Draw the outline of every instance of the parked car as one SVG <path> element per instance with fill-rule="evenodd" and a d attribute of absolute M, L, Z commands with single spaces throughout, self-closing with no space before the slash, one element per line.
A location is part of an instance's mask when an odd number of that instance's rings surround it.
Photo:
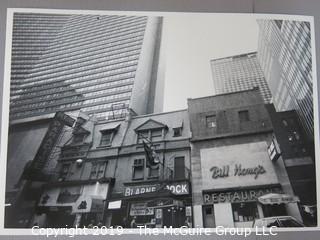
<path fill-rule="evenodd" d="M 274 227 L 272 226 L 279 227 L 305 227 L 305 225 L 293 217 L 291 216 L 277 216 L 273 217 L 269 217 L 265 218 L 257 219 L 253 222 L 253 228 L 258 227 Z"/>

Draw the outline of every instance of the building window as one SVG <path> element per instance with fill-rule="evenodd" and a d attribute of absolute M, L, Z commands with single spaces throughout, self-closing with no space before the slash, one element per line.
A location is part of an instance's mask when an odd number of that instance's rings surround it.
<path fill-rule="evenodd" d="M 232 208 L 234 220 L 236 222 L 244 222 L 253 221 L 259 217 L 257 206 L 258 205 L 254 202 L 244 202 L 242 203 L 232 203 Z"/>
<path fill-rule="evenodd" d="M 185 179 L 186 178 L 185 173 L 186 169 L 185 171 L 185 161 L 184 157 L 175 157 L 174 162 L 174 179 L 178 180 L 183 179 Z"/>
<path fill-rule="evenodd" d="M 158 166 L 151 168 L 149 168 L 149 171 L 148 178 L 158 178 L 159 176 L 159 164 Z"/>
<path fill-rule="evenodd" d="M 85 137 L 85 134 L 75 134 L 73 137 L 73 143 L 76 144 L 82 143 Z"/>
<path fill-rule="evenodd" d="M 111 145 L 113 136 L 113 131 L 102 131 L 101 133 L 101 137 L 100 146 L 107 146 Z"/>
<path fill-rule="evenodd" d="M 70 170 L 71 164 L 69 163 L 65 164 L 63 164 L 61 168 L 59 177 L 61 180 L 65 180 L 68 176 Z"/>
<path fill-rule="evenodd" d="M 140 144 L 144 141 L 148 142 L 152 142 L 159 141 L 163 140 L 163 129 L 149 129 L 151 130 L 146 130 L 137 132 L 138 138 L 138 143 Z"/>
<path fill-rule="evenodd" d="M 162 129 L 154 129 L 152 130 L 151 131 L 151 142 L 162 140 Z"/>
<path fill-rule="evenodd" d="M 133 169 L 133 177 L 132 175 L 133 180 L 143 180 L 144 178 L 144 159 L 136 159 L 134 160 Z"/>
<path fill-rule="evenodd" d="M 138 135 L 138 143 L 140 143 L 140 144 L 144 142 L 142 141 L 148 141 L 146 142 L 150 141 L 149 132 L 150 131 L 141 131 L 137 133 Z"/>
<path fill-rule="evenodd" d="M 240 123 L 241 122 L 248 122 L 250 120 L 249 117 L 249 111 L 247 110 L 243 110 L 245 111 L 240 111 L 238 112 L 239 116 Z"/>
<path fill-rule="evenodd" d="M 99 179 L 103 177 L 104 177 L 106 169 L 107 163 L 108 162 L 94 162 L 96 163 L 92 163 L 92 165 L 90 175 L 90 179 Z"/>
<path fill-rule="evenodd" d="M 215 128 L 217 126 L 216 123 L 216 115 L 209 115 L 211 116 L 206 116 L 206 126 L 209 128 Z"/>
<path fill-rule="evenodd" d="M 182 135 L 182 128 L 180 127 L 176 128 L 173 128 L 173 137 L 178 137 Z"/>

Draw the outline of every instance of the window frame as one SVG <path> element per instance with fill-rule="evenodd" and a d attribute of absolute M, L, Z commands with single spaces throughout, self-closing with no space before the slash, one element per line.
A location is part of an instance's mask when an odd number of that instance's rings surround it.
<path fill-rule="evenodd" d="M 145 172 L 144 174 L 145 166 L 145 159 L 143 158 L 136 158 L 135 160 L 134 158 L 132 169 L 132 180 L 143 180 L 144 178 Z M 142 176 L 140 177 L 135 177 L 136 169 L 138 169 L 141 168 L 142 174 Z M 141 162 L 138 162 L 139 161 Z"/>
<path fill-rule="evenodd" d="M 100 132 L 101 134 L 99 146 L 101 147 L 105 147 L 113 145 L 112 144 L 112 143 L 114 136 L 115 132 L 112 128 L 112 130 L 108 129 L 109 130 L 101 130 Z M 110 134 L 109 142 L 104 144 L 103 145 L 104 137 L 104 136 L 108 135 L 106 134 Z"/>
<path fill-rule="evenodd" d="M 70 174 L 71 166 L 72 168 L 72 163 L 63 163 L 61 166 L 59 173 L 59 179 L 66 180 Z M 65 171 L 65 167 L 67 166 L 67 168 Z"/>
<path fill-rule="evenodd" d="M 100 179 L 104 177 L 105 177 L 106 172 L 108 164 L 108 161 L 96 161 L 91 163 L 91 167 L 90 172 L 89 179 Z M 100 178 L 99 174 L 101 170 L 102 172 L 102 176 Z M 95 169 L 94 171 L 92 170 Z M 102 166 L 102 170 L 101 169 Z"/>
<path fill-rule="evenodd" d="M 146 138 L 149 140 L 147 141 L 154 142 L 163 141 L 165 135 L 164 128 L 154 128 L 150 129 L 137 131 L 137 144 L 141 144 L 143 143 L 143 139 Z M 159 131 L 161 132 L 161 135 L 158 135 L 160 134 L 154 136 L 152 132 Z M 144 135 L 145 133 L 144 138 L 140 137 L 144 132 Z M 155 137 L 157 138 L 156 140 L 154 139 Z M 147 134 L 147 138 L 146 136 Z"/>
<path fill-rule="evenodd" d="M 155 167 L 157 168 L 151 169 L 153 168 L 149 168 L 148 173 L 148 179 L 158 179 L 160 175 L 160 169 L 159 164 Z M 158 174 L 156 175 L 151 175 L 152 171 L 158 171 L 156 173 Z"/>
<path fill-rule="evenodd" d="M 239 223 L 244 222 L 252 222 L 256 220 L 257 219 L 259 219 L 259 215 L 257 203 L 253 201 L 249 201 L 247 202 L 237 202 L 231 203 L 231 206 L 234 223 L 235 222 Z M 241 204 L 248 205 L 254 205 L 255 208 L 254 209 L 250 207 L 246 206 L 242 207 L 244 208 L 252 214 L 253 213 L 256 215 L 252 216 L 254 215 L 248 216 L 253 218 L 254 219 L 245 221 L 244 220 L 240 221 L 239 216 L 239 211 L 238 209 L 242 209 L 235 206 L 239 205 L 241 206 Z M 236 209 L 238 213 L 238 219 L 235 218 L 235 213 Z"/>
<path fill-rule="evenodd" d="M 177 127 L 173 128 L 173 137 L 178 137 L 182 136 L 182 127 Z"/>
<path fill-rule="evenodd" d="M 238 115 L 240 123 L 245 123 L 250 121 L 250 117 L 249 110 L 240 110 L 242 111 L 238 111 Z"/>
<path fill-rule="evenodd" d="M 216 114 L 213 114 L 205 116 L 206 126 L 208 128 L 214 129 L 217 128 L 217 116 Z M 214 121 L 209 121 L 209 119 L 214 119 Z"/>

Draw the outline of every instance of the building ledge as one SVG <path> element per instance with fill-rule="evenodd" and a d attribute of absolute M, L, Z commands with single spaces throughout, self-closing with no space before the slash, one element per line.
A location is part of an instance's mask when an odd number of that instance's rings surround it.
<path fill-rule="evenodd" d="M 271 128 L 266 128 L 266 129 L 258 131 L 254 131 L 250 132 L 249 131 L 243 132 L 233 133 L 221 134 L 217 134 L 213 136 L 197 137 L 192 138 L 191 137 L 190 142 L 197 142 L 210 140 L 228 138 L 233 137 L 237 137 L 255 135 L 269 133 L 273 132 L 273 129 Z"/>
<path fill-rule="evenodd" d="M 59 181 L 48 183 L 43 187 L 50 187 L 67 186 L 73 186 L 80 185 L 93 184 L 97 182 L 102 183 L 107 183 L 114 184 L 115 180 L 114 178 L 102 178 L 98 179 L 94 179 L 78 180 L 63 181 Z"/>

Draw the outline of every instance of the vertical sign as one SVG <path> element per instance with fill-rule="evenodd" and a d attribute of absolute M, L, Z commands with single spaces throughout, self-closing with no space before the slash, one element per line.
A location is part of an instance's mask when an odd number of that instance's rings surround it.
<path fill-rule="evenodd" d="M 49 126 L 46 134 L 42 141 L 42 142 L 31 164 L 31 169 L 38 171 L 42 169 L 45 165 L 47 160 L 59 137 L 62 132 L 63 128 L 65 125 L 69 126 L 73 126 L 75 120 L 61 112 L 57 112 Z"/>

